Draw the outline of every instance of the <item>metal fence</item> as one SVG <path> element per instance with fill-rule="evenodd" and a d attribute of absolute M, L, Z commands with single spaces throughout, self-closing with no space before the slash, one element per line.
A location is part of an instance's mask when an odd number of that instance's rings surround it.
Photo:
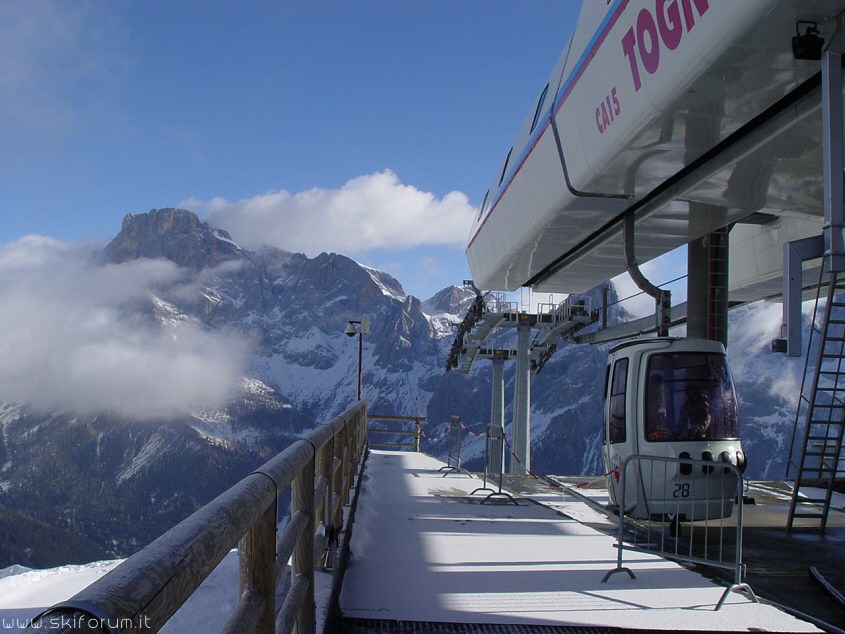
<path fill-rule="evenodd" d="M 25 632 L 155 633 L 162 627 L 236 545 L 239 551 L 239 605 L 222 632 L 291 633 L 312 634 L 315 630 L 314 570 L 343 524 L 343 513 L 366 440 L 367 402 L 362 401 L 292 445 L 68 601 L 56 605 L 37 617 Z M 291 519 L 277 536 L 277 510 L 280 496 L 291 490 Z M 280 610 L 276 609 L 276 593 L 292 555 L 291 581 Z M 209 623 L 197 623 L 195 631 L 209 631 Z"/>
<path fill-rule="evenodd" d="M 447 459 L 447 465 L 438 470 L 446 472 L 443 477 L 445 477 L 453 472 L 469 473 L 461 467 L 462 424 L 461 418 L 457 416 L 451 416 L 450 420 L 449 437 L 449 443 Z"/>
<path fill-rule="evenodd" d="M 726 569 L 732 572 L 732 582 L 725 590 L 714 609 L 720 609 L 732 591 L 745 592 L 755 603 L 758 599 L 748 584 L 744 583 L 745 567 L 742 560 L 743 504 L 743 475 L 735 465 L 723 462 L 641 455 L 632 455 L 625 460 L 620 468 L 617 558 L 617 567 L 605 574 L 604 583 L 616 572 L 626 572 L 632 579 L 637 577 L 630 569 L 623 566 L 624 551 L 646 552 L 676 560 Z M 626 537 L 626 509 L 645 519 L 631 523 Z M 685 517 L 694 520 L 681 525 Z M 731 507 L 735 505 L 735 510 L 731 516 Z"/>
<path fill-rule="evenodd" d="M 470 495 L 485 491 L 490 492 L 482 504 L 497 498 L 506 498 L 516 504 L 516 500 L 508 493 L 502 490 L 505 458 L 505 439 L 503 426 L 491 424 L 487 428 L 486 437 L 483 486 L 472 491 Z M 498 490 L 488 487 L 488 479 L 492 482 L 493 478 L 498 480 Z"/>

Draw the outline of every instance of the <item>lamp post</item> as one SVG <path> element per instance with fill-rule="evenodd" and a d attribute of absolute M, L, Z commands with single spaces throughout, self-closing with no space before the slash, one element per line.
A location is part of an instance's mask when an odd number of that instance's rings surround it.
<path fill-rule="evenodd" d="M 359 337 L 358 371 L 357 394 L 359 402 L 362 398 L 362 371 L 363 349 L 363 335 L 369 332 L 370 328 L 370 322 L 368 317 L 364 316 L 359 320 L 349 320 L 344 332 L 348 337 L 354 337 L 357 333 Z"/>

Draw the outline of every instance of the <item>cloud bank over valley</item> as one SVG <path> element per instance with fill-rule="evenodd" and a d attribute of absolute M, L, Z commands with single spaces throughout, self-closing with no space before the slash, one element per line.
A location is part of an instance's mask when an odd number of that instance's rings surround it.
<path fill-rule="evenodd" d="M 69 411 L 82 415 L 111 414 L 142 420 L 174 418 L 199 409 L 221 406 L 236 392 L 250 344 L 239 336 L 205 329 L 198 323 L 176 317 L 162 320 L 167 307 L 156 295 L 158 289 L 175 285 L 183 291 L 192 284 L 185 271 L 168 261 L 143 259 L 121 264 L 101 264 L 90 246 L 65 243 L 41 236 L 28 236 L 0 247 L 0 348 L 0 400 L 28 405 L 38 412 Z"/>

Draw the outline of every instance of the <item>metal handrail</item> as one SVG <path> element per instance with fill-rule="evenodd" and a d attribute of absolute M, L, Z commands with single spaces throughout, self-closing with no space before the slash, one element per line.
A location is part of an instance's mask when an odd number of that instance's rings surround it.
<path fill-rule="evenodd" d="M 744 582 L 745 566 L 742 561 L 743 509 L 744 478 L 741 469 L 728 462 L 636 454 L 627 457 L 618 469 L 620 497 L 618 513 L 617 566 L 603 577 L 603 583 L 616 573 L 625 572 L 634 580 L 635 574 L 628 568 L 623 566 L 623 554 L 625 550 L 652 553 L 675 560 L 729 569 L 733 572 L 732 582 L 724 591 L 714 609 L 720 610 L 731 592 L 742 592 L 755 602 L 759 601 L 750 586 Z M 685 553 L 679 550 L 679 536 L 680 506 L 673 512 L 671 508 L 676 501 L 679 505 L 681 500 L 700 505 L 704 510 L 704 517 L 689 525 L 689 552 Z M 634 510 L 640 503 L 649 508 L 645 540 L 639 544 L 636 528 L 631 535 L 634 541 L 627 543 L 624 537 L 626 509 Z M 651 517 L 656 511 L 658 515 L 674 514 L 674 537 L 667 540 L 663 532 L 658 536 L 652 536 Z M 724 521 L 723 508 L 725 501 L 736 501 L 736 522 L 732 527 Z M 693 535 L 695 523 L 702 525 L 705 536 L 702 550 L 697 556 L 694 551 Z M 681 466 L 691 467 L 691 475 L 683 481 L 675 480 L 670 495 L 670 484 L 667 475 L 670 471 L 679 472 Z M 709 487 L 704 487 L 703 494 L 695 489 L 696 475 L 700 471 L 699 482 L 719 481 L 712 498 Z M 654 490 L 655 465 L 663 465 L 662 490 Z M 709 555 L 707 533 L 709 527 L 716 529 L 717 537 L 713 545 L 717 552 Z M 732 559 L 724 537 L 728 531 L 734 532 L 734 550 Z M 629 478 L 633 478 L 634 503 L 625 504 Z M 650 478 L 645 483 L 643 463 L 648 464 Z M 711 516 L 710 504 L 716 505 L 720 509 Z M 734 480 L 732 488 L 729 480 Z"/>
<path fill-rule="evenodd" d="M 366 440 L 367 402 L 360 401 L 339 416 L 322 425 L 292 445 L 68 601 L 57 604 L 34 619 L 25 632 L 90 632 L 155 633 L 162 627 L 237 544 L 239 552 L 239 605 L 223 632 L 288 633 L 296 626 L 298 634 L 311 634 L 315 631 L 314 584 L 315 553 L 325 547 L 327 531 L 336 533 L 342 529 L 343 513 Z M 291 520 L 277 538 L 277 499 L 289 489 L 291 493 Z M 293 557 L 290 587 L 277 617 L 275 591 L 291 553 Z M 207 623 L 197 628 L 206 631 Z"/>

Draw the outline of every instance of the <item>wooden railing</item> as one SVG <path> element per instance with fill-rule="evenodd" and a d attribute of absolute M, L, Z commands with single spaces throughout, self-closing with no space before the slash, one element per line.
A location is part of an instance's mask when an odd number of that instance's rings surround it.
<path fill-rule="evenodd" d="M 42 614 L 24 631 L 156 633 L 235 546 L 239 549 L 239 581 L 240 603 L 222 632 L 288 633 L 311 634 L 315 629 L 314 569 L 330 538 L 342 529 L 343 513 L 366 440 L 367 403 L 362 400 L 341 415 L 311 432 L 81 592 Z M 291 488 L 291 519 L 277 537 L 277 509 L 279 497 Z M 276 589 L 292 555 L 291 583 L 278 614 L 275 603 Z M 208 631 L 208 624 L 198 624 L 198 631 Z"/>
<path fill-rule="evenodd" d="M 420 452 L 421 423 L 426 421 L 426 417 L 412 416 L 395 416 L 389 415 L 385 416 L 370 414 L 367 421 L 394 422 L 406 423 L 410 422 L 414 423 L 414 428 L 409 430 L 404 428 L 381 429 L 370 426 L 367 427 L 368 436 L 371 434 L 394 435 L 408 435 L 413 436 L 412 442 L 395 442 L 375 440 L 369 440 L 369 445 L 373 447 L 388 447 L 398 449 L 407 448 L 411 448 L 416 452 Z"/>

